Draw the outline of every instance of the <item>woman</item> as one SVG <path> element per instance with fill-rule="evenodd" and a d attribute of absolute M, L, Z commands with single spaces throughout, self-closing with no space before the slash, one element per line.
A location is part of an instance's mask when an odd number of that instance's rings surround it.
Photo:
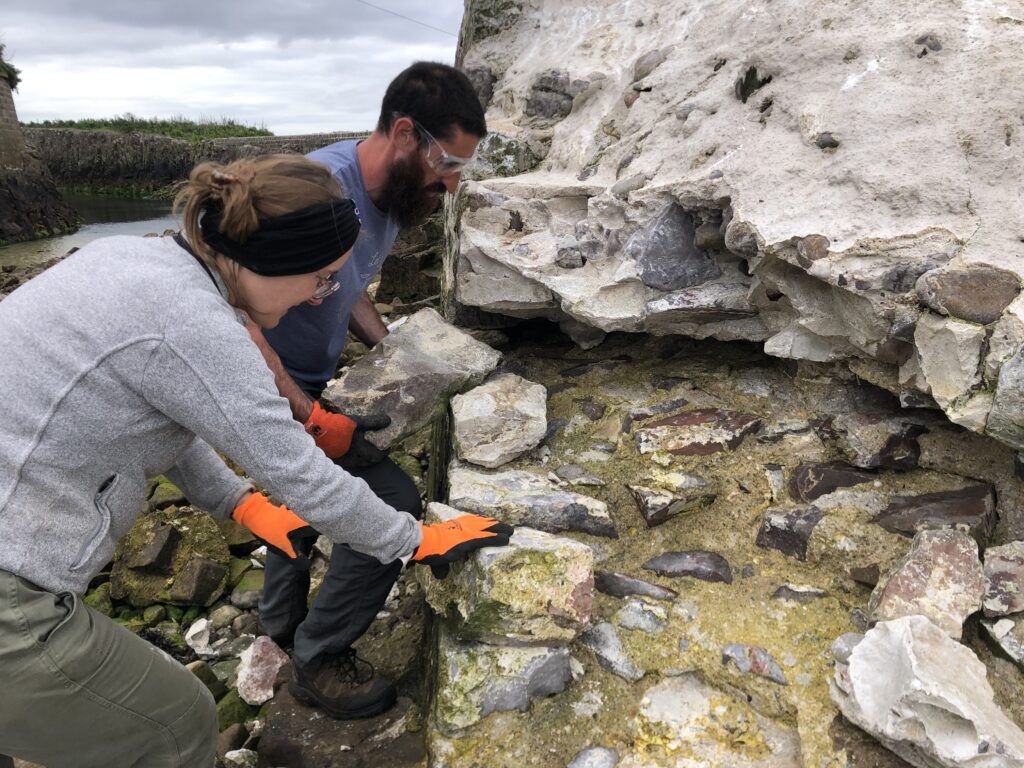
<path fill-rule="evenodd" d="M 290 307 L 326 296 L 359 231 L 356 213 L 326 169 L 299 156 L 283 155 L 194 168 L 183 194 L 185 238 L 113 237 L 93 242 L 0 301 L 0 586 L 0 752 L 48 766 L 208 766 L 213 764 L 216 729 L 214 701 L 203 685 L 178 663 L 80 602 L 91 579 L 110 561 L 117 539 L 128 531 L 143 505 L 147 477 L 165 472 L 195 504 L 218 518 L 231 516 L 292 557 L 290 538 L 311 524 L 321 533 L 386 562 L 404 558 L 435 565 L 455 560 L 471 549 L 507 543 L 510 527 L 470 515 L 441 526 L 427 526 L 381 502 L 366 485 L 333 464 L 295 420 L 245 329 L 243 311 L 261 327 L 273 327 Z M 289 507 L 274 506 L 226 467 L 214 450 L 227 455 Z"/>

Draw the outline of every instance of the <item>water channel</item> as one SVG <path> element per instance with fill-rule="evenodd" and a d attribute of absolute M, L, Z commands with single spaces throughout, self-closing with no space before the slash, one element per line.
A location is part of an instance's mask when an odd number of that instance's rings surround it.
<path fill-rule="evenodd" d="M 178 223 L 171 215 L 170 201 L 134 199 L 104 196 L 64 193 L 64 198 L 83 217 L 83 226 L 73 234 L 14 244 L 0 248 L 0 266 L 13 265 L 24 267 L 42 263 L 64 254 L 73 247 L 80 247 L 98 238 L 114 235 L 143 235 L 149 233 L 160 233 L 169 228 L 178 228 Z"/>

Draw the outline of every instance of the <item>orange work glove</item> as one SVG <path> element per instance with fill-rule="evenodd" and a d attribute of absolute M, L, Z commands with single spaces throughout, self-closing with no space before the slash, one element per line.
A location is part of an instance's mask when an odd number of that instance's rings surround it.
<path fill-rule="evenodd" d="M 347 453 L 351 445 L 357 425 L 355 421 L 319 401 L 314 401 L 312 411 L 309 417 L 303 425 L 306 430 L 314 439 L 318 447 L 331 459 L 337 459 Z"/>
<path fill-rule="evenodd" d="M 442 579 L 447 576 L 450 563 L 463 559 L 468 553 L 485 547 L 498 546 L 506 546 L 514 531 L 513 527 L 492 518 L 466 514 L 445 522 L 428 525 L 421 525 L 422 541 L 410 560 L 431 566 L 434 577 Z"/>
<path fill-rule="evenodd" d="M 285 506 L 272 504 L 265 496 L 259 493 L 252 493 L 239 504 L 232 513 L 232 518 L 266 543 L 268 547 L 282 556 L 295 560 L 297 565 L 308 568 L 309 562 L 303 550 L 294 548 L 294 544 L 303 539 L 315 539 L 318 535 L 314 529 Z"/>

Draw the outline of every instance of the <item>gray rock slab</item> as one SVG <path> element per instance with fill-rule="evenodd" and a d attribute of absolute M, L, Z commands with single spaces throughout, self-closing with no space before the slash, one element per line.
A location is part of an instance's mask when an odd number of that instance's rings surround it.
<path fill-rule="evenodd" d="M 922 615 L 878 623 L 851 652 L 848 663 L 837 662 L 830 688 L 832 698 L 847 719 L 879 740 L 893 752 L 919 768 L 962 768 L 967 767 L 1018 768 L 1024 764 L 1024 733 L 995 705 L 993 691 L 986 678 L 986 669 L 973 652 L 956 641 Z"/>
<path fill-rule="evenodd" d="M 868 604 L 872 621 L 885 621 L 912 615 L 924 615 L 954 639 L 960 639 L 965 619 L 980 608 L 985 590 L 985 580 L 976 542 L 965 532 L 949 530 L 927 530 L 917 534 L 908 553 L 877 585 Z"/>
<path fill-rule="evenodd" d="M 604 502 L 555 487 L 546 477 L 519 470 L 508 470 L 490 473 L 479 472 L 453 463 L 449 473 L 449 505 L 466 511 L 494 517 L 514 525 L 523 525 L 551 533 L 576 532 L 614 538 L 618 535 Z"/>
<path fill-rule="evenodd" d="M 125 563 L 129 568 L 144 569 L 150 568 L 165 571 L 169 569 L 174 552 L 181 535 L 175 527 L 170 525 L 158 525 L 152 529 L 152 537 L 149 543 L 126 559 Z"/>
<path fill-rule="evenodd" d="M 1001 546 L 988 548 L 984 554 L 984 573 L 986 585 L 983 603 L 984 612 L 987 617 L 997 617 L 1024 611 L 1024 541 L 1015 541 Z"/>
<path fill-rule="evenodd" d="M 381 448 L 413 433 L 446 410 L 450 396 L 478 385 L 498 364 L 501 354 L 447 322 L 434 310 L 426 308 L 411 316 L 325 390 L 322 396 L 344 412 L 356 414 L 384 413 L 390 416 L 393 422 L 387 429 L 372 433 L 369 438 Z"/>
<path fill-rule="evenodd" d="M 502 374 L 463 394 L 454 396 L 451 401 L 452 419 L 452 433 L 458 458 L 486 468 L 495 468 L 534 448 L 544 439 L 547 429 L 546 408 L 547 392 L 543 385 L 530 382 L 515 374 Z"/>
<path fill-rule="evenodd" d="M 600 622 L 581 635 L 580 640 L 583 645 L 594 652 L 600 665 L 604 668 L 622 678 L 631 682 L 639 680 L 644 676 L 645 671 L 638 667 L 628 656 L 614 625 L 607 622 Z"/>
<path fill-rule="evenodd" d="M 211 559 L 199 556 L 192 556 L 177 574 L 169 593 L 170 601 L 186 605 L 210 606 L 221 596 L 226 586 L 228 571 L 227 567 L 221 563 Z"/>
<path fill-rule="evenodd" d="M 710 582 L 732 583 L 731 569 L 726 559 L 719 554 L 703 550 L 687 551 L 668 552 L 647 561 L 642 567 L 664 576 L 687 576 Z"/>

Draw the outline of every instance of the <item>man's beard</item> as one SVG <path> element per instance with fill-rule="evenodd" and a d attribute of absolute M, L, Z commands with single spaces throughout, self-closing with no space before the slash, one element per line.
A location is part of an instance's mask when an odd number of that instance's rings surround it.
<path fill-rule="evenodd" d="M 417 155 L 394 161 L 388 168 L 386 180 L 382 191 L 380 208 L 388 212 L 397 222 L 401 228 L 419 225 L 436 209 L 440 196 L 447 190 L 441 181 L 424 188 L 425 173 Z"/>

